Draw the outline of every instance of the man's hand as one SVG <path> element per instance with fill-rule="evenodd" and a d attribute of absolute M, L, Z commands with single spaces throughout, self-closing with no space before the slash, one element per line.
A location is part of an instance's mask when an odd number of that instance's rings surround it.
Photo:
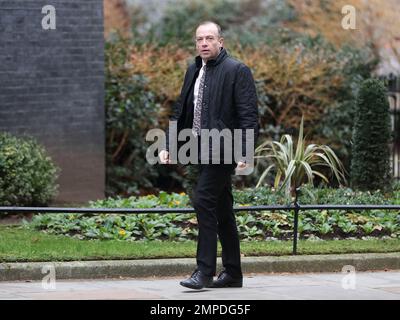
<path fill-rule="evenodd" d="M 235 175 L 247 175 L 252 173 L 253 171 L 253 166 L 251 163 L 247 163 L 244 161 L 238 161 L 235 170 Z"/>
<path fill-rule="evenodd" d="M 236 170 L 242 170 L 246 168 L 246 163 L 241 161 L 239 161 L 237 165 Z"/>
<path fill-rule="evenodd" d="M 162 150 L 159 154 L 159 156 L 161 164 L 168 164 L 170 163 L 169 152 L 166 150 Z"/>

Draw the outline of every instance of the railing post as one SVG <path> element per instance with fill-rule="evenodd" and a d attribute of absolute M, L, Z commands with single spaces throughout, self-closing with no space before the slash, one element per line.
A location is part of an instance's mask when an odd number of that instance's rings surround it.
<path fill-rule="evenodd" d="M 293 249 L 292 254 L 295 255 L 297 254 L 297 246 L 298 230 L 299 207 L 300 208 L 298 201 L 298 197 L 299 191 L 300 188 L 296 188 L 295 191 L 294 211 L 294 225 L 293 244 Z"/>

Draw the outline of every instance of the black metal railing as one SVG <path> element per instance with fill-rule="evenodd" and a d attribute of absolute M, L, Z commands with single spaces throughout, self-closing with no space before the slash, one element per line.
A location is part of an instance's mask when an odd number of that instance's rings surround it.
<path fill-rule="evenodd" d="M 322 205 L 318 204 L 314 205 L 303 205 L 298 202 L 298 196 L 299 192 L 297 191 L 294 203 L 290 205 L 270 205 L 244 206 L 234 207 L 234 212 L 243 211 L 273 211 L 278 210 L 287 211 L 294 210 L 293 233 L 293 245 L 292 254 L 297 255 L 298 227 L 299 215 L 300 211 L 313 210 L 372 210 L 376 209 L 381 210 L 399 210 L 398 214 L 400 215 L 400 205 L 330 205 L 332 204 Z M 0 213 L 24 214 L 31 213 L 63 213 L 86 214 L 143 214 L 156 213 L 160 214 L 175 213 L 193 213 L 195 212 L 193 208 L 130 208 L 74 208 L 52 207 L 0 207 Z"/>

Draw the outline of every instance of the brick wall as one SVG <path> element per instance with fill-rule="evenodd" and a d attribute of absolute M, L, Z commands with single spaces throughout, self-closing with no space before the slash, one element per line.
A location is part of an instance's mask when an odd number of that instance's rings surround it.
<path fill-rule="evenodd" d="M 104 69 L 103 0 L 0 0 L 0 131 L 6 131 L 17 135 L 28 134 L 37 138 L 46 148 L 54 160 L 62 170 L 59 181 L 61 191 L 55 203 L 74 202 L 78 203 L 103 197 L 105 188 L 104 111 Z M 42 8 L 46 5 L 53 5 L 56 11 L 56 30 L 46 30 L 42 29 L 42 19 L 47 15 L 42 13 Z"/>

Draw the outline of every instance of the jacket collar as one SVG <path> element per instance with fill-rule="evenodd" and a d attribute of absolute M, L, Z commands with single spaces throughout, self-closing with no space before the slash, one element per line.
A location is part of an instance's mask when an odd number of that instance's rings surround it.
<path fill-rule="evenodd" d="M 211 66 L 215 66 L 219 64 L 228 57 L 228 54 L 225 48 L 222 48 L 218 56 L 214 59 L 207 61 L 206 66 L 207 64 L 207 67 Z M 196 56 L 195 60 L 196 66 L 199 70 L 202 66 L 202 59 L 200 56 Z"/>

